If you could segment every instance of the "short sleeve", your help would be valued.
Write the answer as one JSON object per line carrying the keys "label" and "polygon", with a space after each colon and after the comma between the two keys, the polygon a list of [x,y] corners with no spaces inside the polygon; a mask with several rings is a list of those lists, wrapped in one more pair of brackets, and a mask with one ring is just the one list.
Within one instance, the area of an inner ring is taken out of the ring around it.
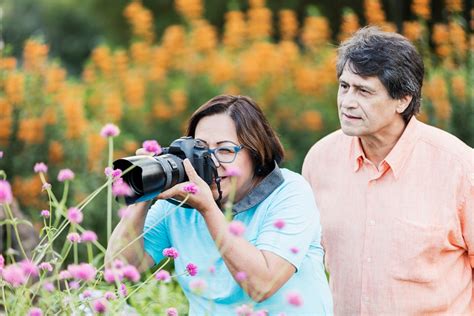
{"label": "short sleeve", "polygon": [[164,258],[162,251],[166,248],[171,247],[168,233],[166,217],[169,215],[172,210],[170,203],[163,200],[158,200],[149,210],[145,219],[144,232],[144,249],[153,259],[156,264]]}
{"label": "short sleeve", "polygon": [[[285,259],[293,265],[298,270],[303,260],[307,254],[311,246],[320,246],[320,238],[321,232],[319,218],[319,212],[316,206],[309,184],[299,175],[297,178],[287,183],[282,184],[284,187],[275,194],[273,199],[268,206],[267,213],[263,221],[256,243],[257,249],[270,251]],[[285,224],[280,229],[276,223]]]}
{"label": "short sleeve", "polygon": [[464,196],[464,202],[461,206],[461,215],[463,232],[463,236],[467,246],[468,253],[470,265],[474,270],[474,171],[471,169],[468,175],[468,180],[466,183],[464,192],[468,192]]}

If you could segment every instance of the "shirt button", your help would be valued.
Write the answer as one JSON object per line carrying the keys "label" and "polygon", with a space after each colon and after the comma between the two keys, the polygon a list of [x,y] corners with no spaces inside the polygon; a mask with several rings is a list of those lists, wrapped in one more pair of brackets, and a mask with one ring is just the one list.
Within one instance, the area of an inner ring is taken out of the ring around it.
{"label": "shirt button", "polygon": [[370,220],[370,225],[373,226],[375,225],[375,220]]}

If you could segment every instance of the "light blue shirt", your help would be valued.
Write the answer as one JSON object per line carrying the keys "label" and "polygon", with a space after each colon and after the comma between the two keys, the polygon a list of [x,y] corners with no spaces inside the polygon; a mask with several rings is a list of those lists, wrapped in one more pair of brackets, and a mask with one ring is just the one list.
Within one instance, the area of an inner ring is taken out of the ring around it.
{"label": "light blue shirt", "polygon": [[[234,219],[243,222],[246,226],[244,237],[258,249],[270,251],[285,259],[298,270],[282,287],[269,298],[260,303],[254,302],[234,279],[223,261],[200,213],[194,209],[178,208],[167,201],[159,200],[150,209],[146,218],[144,241],[145,251],[158,263],[164,258],[162,254],[163,249],[173,247],[178,250],[179,256],[174,262],[178,281],[189,301],[191,315],[236,315],[236,308],[244,304],[252,305],[254,310],[266,310],[270,316],[282,313],[288,316],[295,315],[322,315],[333,314],[332,299],[325,274],[323,262],[324,250],[320,244],[321,236],[319,213],[310,187],[303,177],[286,169],[276,167],[248,196],[234,206]],[[201,278],[208,286],[202,293],[194,293],[190,287],[190,282]],[[296,307],[287,302],[287,293],[296,292],[302,297],[303,305]],[[198,274],[193,277],[184,274],[188,262],[198,266]],[[286,225],[280,230],[274,226],[275,220],[283,220]]]}

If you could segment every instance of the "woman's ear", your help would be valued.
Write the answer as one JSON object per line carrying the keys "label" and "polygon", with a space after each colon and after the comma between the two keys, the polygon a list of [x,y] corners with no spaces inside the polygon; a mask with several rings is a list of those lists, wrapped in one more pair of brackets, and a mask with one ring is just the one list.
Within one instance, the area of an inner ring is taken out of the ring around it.
{"label": "woman's ear", "polygon": [[399,99],[398,100],[398,104],[396,108],[397,113],[402,114],[407,108],[410,104],[412,99],[413,99],[413,96],[409,95],[407,95]]}

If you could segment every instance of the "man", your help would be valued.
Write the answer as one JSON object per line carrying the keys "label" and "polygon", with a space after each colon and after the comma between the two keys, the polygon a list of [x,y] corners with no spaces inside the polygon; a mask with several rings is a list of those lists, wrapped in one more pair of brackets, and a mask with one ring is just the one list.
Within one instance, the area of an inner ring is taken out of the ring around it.
{"label": "man", "polygon": [[322,139],[310,149],[303,166],[303,175],[311,184],[320,210],[324,245],[326,249],[326,265],[329,273],[336,315],[413,315],[417,314],[474,315],[473,269],[474,265],[474,157],[473,150],[454,136],[418,121],[414,115],[419,111],[424,70],[422,58],[411,43],[401,35],[383,32],[372,26],[360,30],[340,47],[337,65],[337,75],[340,82],[337,101],[341,129]]}

